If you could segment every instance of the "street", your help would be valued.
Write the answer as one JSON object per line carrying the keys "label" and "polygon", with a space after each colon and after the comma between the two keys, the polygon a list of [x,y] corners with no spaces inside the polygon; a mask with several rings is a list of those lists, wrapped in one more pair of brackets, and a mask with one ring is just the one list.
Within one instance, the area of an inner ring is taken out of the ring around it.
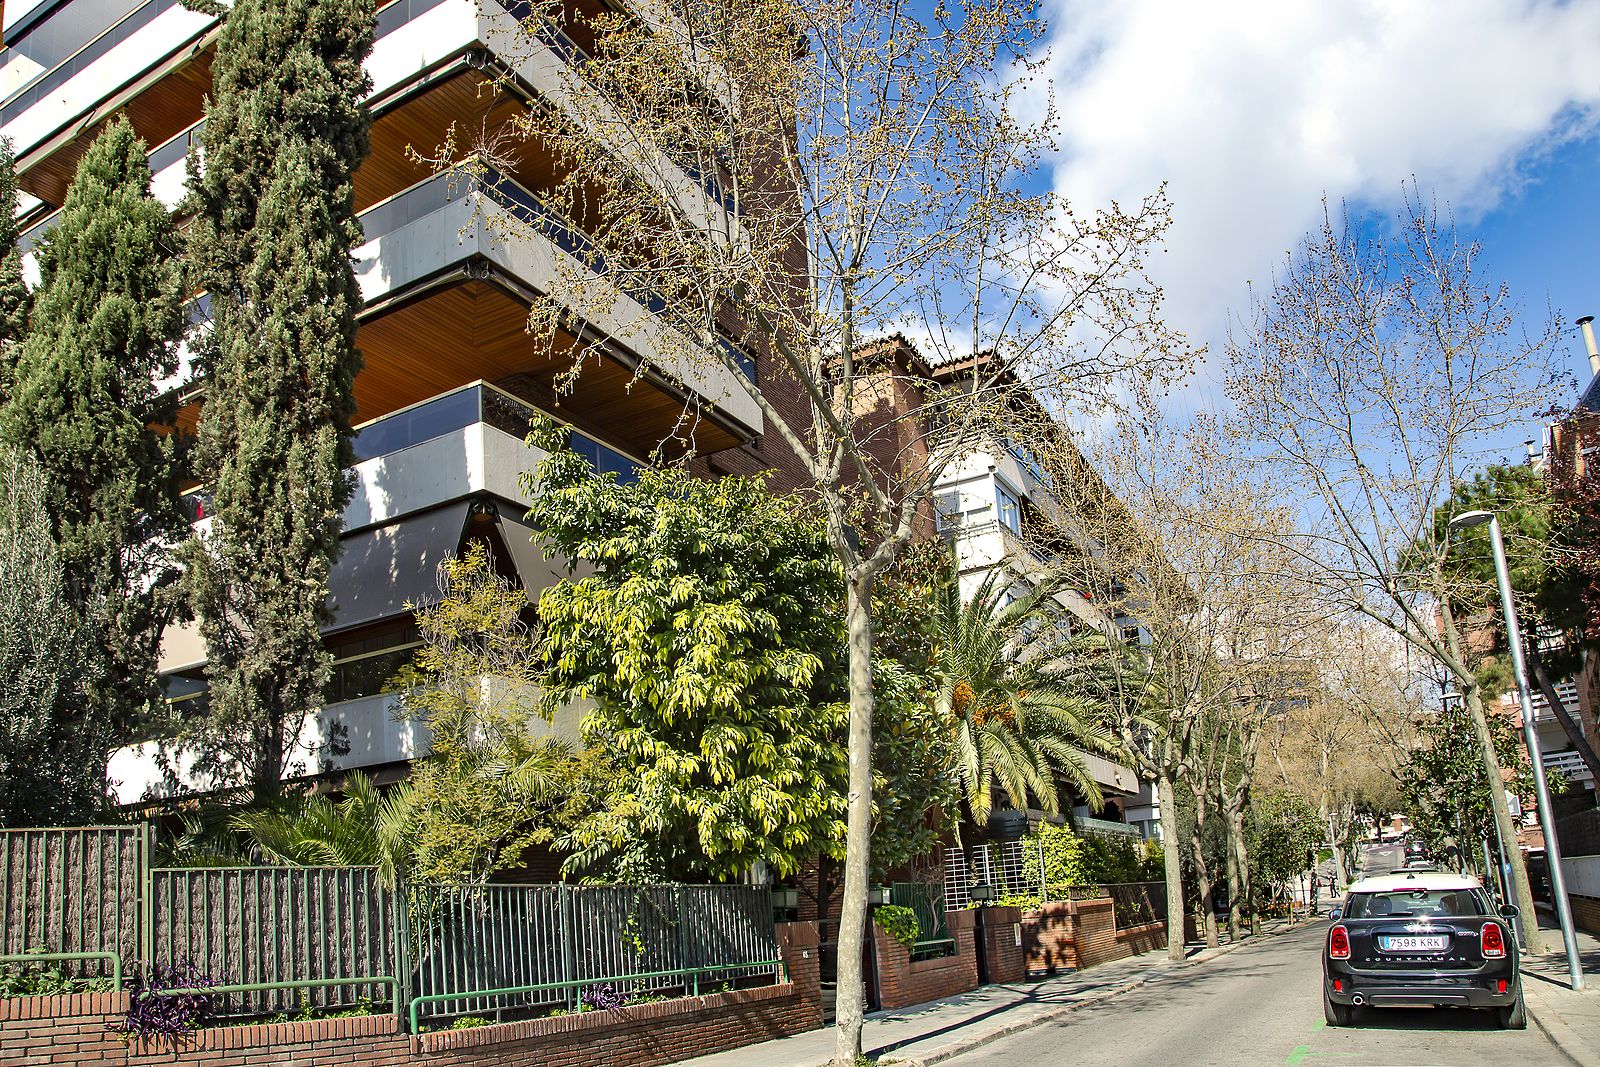
{"label": "street", "polygon": [[1070,1062],[1115,1064],[1121,1067],[1188,1065],[1352,1065],[1419,1065],[1553,1067],[1569,1062],[1537,1029],[1501,1031],[1492,1015],[1461,1011],[1367,1010],[1353,1029],[1329,1028],[1324,1023],[1320,995],[1320,950],[1328,925],[1320,921],[1158,980],[1134,992],[1070,1014],[1060,1022],[1033,1028],[949,1061],[964,1067],[1054,1067]]}

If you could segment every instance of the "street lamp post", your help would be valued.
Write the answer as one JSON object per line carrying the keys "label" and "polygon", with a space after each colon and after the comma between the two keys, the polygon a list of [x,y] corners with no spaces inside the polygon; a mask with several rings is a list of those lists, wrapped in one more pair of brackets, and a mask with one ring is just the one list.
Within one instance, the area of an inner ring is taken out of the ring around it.
{"label": "street lamp post", "polygon": [[[1511,586],[1500,526],[1494,512],[1478,510],[1457,515],[1448,523],[1451,531],[1487,524],[1507,632],[1507,636],[1522,714],[1524,738],[1529,751],[1539,815],[1544,831],[1546,860],[1566,954],[1571,988],[1577,991],[1583,989],[1583,975],[1566,888],[1559,844],[1556,837],[1548,789],[1538,742],[1531,695],[1528,687],[1521,632]],[[1526,918],[1537,930],[1537,915]],[[1491,788],[1502,788],[1502,783],[1491,783]]]}

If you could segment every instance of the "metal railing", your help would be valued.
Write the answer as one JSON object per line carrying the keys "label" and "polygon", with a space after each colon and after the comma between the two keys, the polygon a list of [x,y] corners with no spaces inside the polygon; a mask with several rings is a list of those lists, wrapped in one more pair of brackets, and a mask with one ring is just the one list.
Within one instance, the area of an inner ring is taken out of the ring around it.
{"label": "metal railing", "polygon": [[376,867],[223,867],[215,868],[164,868],[153,871],[152,959],[185,960],[221,984],[207,991],[221,999],[213,1005],[217,1015],[262,1015],[305,1008],[333,1010],[382,1001],[381,986],[395,987],[400,965],[396,934],[400,904],[397,895],[381,883]]}
{"label": "metal railing", "polygon": [[414,997],[410,1004],[408,1017],[411,1033],[420,1033],[419,1008],[425,1004],[448,1003],[471,999],[529,995],[543,992],[575,990],[582,986],[605,985],[641,980],[685,979],[681,984],[687,995],[700,996],[699,980],[703,975],[729,972],[735,970],[755,972],[772,967],[776,983],[784,979],[784,965],[780,957],[766,960],[748,961],[732,964],[683,968],[667,971],[572,980],[532,985],[470,991],[463,993],[435,994]]}
{"label": "metal railing", "polygon": [[374,867],[244,867],[152,868],[150,827],[142,826],[0,831],[0,885],[4,898],[0,965],[72,964],[62,972],[72,979],[103,977],[107,968],[114,988],[137,961],[194,968],[194,985],[144,990],[142,996],[202,994],[220,1017],[260,1017],[304,1010],[319,1012],[387,1005],[402,1019],[465,1011],[495,1013],[577,1007],[590,989],[610,985],[610,997],[698,994],[708,974],[736,983],[782,974],[769,889],[742,885],[579,886],[553,885],[445,886],[422,882],[402,889],[384,885]]}
{"label": "metal railing", "polygon": [[414,1004],[454,1004],[467,1013],[526,1011],[542,1008],[575,1008],[583,987],[627,982],[632,992],[659,993],[676,986],[675,979],[694,971],[754,975],[777,955],[769,891],[755,886],[640,886],[492,885],[455,887],[415,887],[411,901],[412,973],[410,987]]}

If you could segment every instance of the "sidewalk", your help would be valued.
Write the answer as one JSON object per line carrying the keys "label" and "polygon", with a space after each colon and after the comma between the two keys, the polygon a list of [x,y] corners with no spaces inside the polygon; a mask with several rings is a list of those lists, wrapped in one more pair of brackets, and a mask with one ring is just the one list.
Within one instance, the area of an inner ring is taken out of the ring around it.
{"label": "sidewalk", "polygon": [[[1004,1036],[1047,1021],[1072,1010],[1136,988],[1176,967],[1194,966],[1251,943],[1246,941],[1212,950],[1189,945],[1189,959],[1174,965],[1162,950],[1034,982],[986,986],[974,992],[918,1006],[868,1015],[863,1034],[865,1055],[895,1063],[931,1065]],[[835,1032],[831,1027],[681,1062],[674,1067],[818,1067],[831,1061]],[[1286,928],[1282,922],[1263,924],[1262,935],[1275,934]]]}
{"label": "sidewalk", "polygon": [[1530,1024],[1539,1028],[1571,1059],[1584,1067],[1600,1067],[1600,939],[1582,930],[1575,932],[1585,977],[1585,990],[1576,993],[1569,988],[1569,975],[1560,933],[1552,912],[1540,906],[1540,928],[1550,951],[1539,957],[1528,956],[1523,959],[1523,991],[1530,1017]]}

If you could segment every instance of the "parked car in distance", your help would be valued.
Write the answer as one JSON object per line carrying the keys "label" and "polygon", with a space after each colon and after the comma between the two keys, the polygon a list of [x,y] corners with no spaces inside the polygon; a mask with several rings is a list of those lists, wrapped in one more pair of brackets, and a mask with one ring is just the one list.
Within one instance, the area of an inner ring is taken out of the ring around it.
{"label": "parked car in distance", "polygon": [[1494,911],[1489,896],[1475,878],[1431,870],[1407,870],[1388,875],[1364,879],[1352,885],[1326,940],[1323,955],[1325,1019],[1330,1026],[1352,1026],[1358,1009],[1396,1007],[1461,1007],[1494,1010],[1503,1028],[1522,1029],[1528,1024],[1521,993],[1517,941],[1510,921],[1517,913],[1510,905]]}

